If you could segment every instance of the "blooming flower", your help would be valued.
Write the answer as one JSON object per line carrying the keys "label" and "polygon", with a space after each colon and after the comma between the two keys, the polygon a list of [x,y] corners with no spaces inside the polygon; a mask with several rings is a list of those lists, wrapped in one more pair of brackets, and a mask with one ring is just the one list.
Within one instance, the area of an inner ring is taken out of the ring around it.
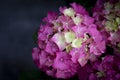
{"label": "blooming flower", "polygon": [[[75,3],[72,3],[70,8],[64,7],[62,8],[61,6],[60,11],[61,12],[59,15],[53,12],[49,12],[47,16],[42,20],[46,23],[43,25],[42,24],[38,32],[38,48],[34,48],[32,53],[33,59],[39,68],[45,72],[49,75],[57,78],[61,78],[65,79],[73,77],[74,75],[78,73],[78,71],[77,71],[79,68],[84,69],[84,67],[90,63],[92,63],[99,59],[102,54],[105,53],[106,47],[106,41],[107,41],[105,36],[103,36],[104,31],[100,31],[98,25],[95,24],[95,20],[94,18],[89,16],[88,12],[82,6]],[[91,79],[96,79],[95,77],[96,75],[89,73],[91,75],[90,78]],[[117,17],[116,21],[119,22],[119,20]]]}
{"label": "blooming flower", "polygon": [[119,67],[120,65],[118,60],[115,59],[119,59],[117,58],[119,57],[113,56],[108,55],[106,56],[97,64],[96,69],[99,71],[95,74],[97,74],[96,77],[103,80],[108,80],[112,79],[115,80],[119,80],[120,76],[118,78],[119,71],[120,71]]}
{"label": "blooming flower", "polygon": [[118,57],[114,55],[115,56],[111,55],[113,56],[109,55],[104,56],[106,57],[102,57],[98,60],[96,60],[96,61],[86,65],[83,67],[78,70],[80,70],[78,75],[80,80],[82,79],[83,80],[95,80],[99,79],[102,80],[119,80],[120,76],[119,73],[120,75],[119,71],[120,71],[119,65],[120,67],[120,62],[119,57]]}
{"label": "blooming flower", "polygon": [[[56,69],[57,69],[56,77],[60,78],[60,75],[62,78],[69,78],[75,74],[76,74],[77,71],[77,65],[73,63],[71,60],[71,56],[64,52],[58,52],[58,53],[56,53],[58,55],[56,57],[53,64],[53,67]],[[60,74],[59,76],[58,74]],[[61,76],[62,75],[62,76]]]}
{"label": "blooming flower", "polygon": [[[118,53],[120,53],[119,48],[120,50],[120,45],[119,47],[120,41],[120,34],[119,36],[120,28],[120,14],[119,16],[120,12],[120,1],[118,0],[110,0],[109,2],[105,0],[98,0],[96,5],[94,9],[93,15],[94,19],[95,17],[96,23],[99,27],[99,29],[106,31],[106,33],[110,36],[108,36],[107,40],[109,43],[108,45],[113,48],[114,48],[115,54]],[[101,20],[101,16],[103,16],[102,18]]]}

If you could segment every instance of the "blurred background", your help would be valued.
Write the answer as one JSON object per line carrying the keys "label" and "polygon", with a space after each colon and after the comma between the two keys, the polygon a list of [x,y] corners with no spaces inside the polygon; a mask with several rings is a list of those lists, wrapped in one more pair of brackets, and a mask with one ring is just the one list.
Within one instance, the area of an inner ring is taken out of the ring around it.
{"label": "blurred background", "polygon": [[[35,76],[37,72],[36,71],[38,70],[32,59],[31,53],[34,46],[34,43],[33,36],[37,29],[38,29],[42,19],[43,18],[47,15],[48,11],[58,11],[58,8],[63,5],[65,4],[63,0],[0,0],[0,80],[17,80],[21,77],[25,77],[27,78],[30,74],[30,78],[33,74],[33,78]],[[32,78],[29,80],[33,80]],[[22,78],[21,80],[23,80]]]}
{"label": "blurred background", "polygon": [[[32,54],[31,56],[32,49],[35,45],[34,46],[34,41],[33,36],[39,27],[42,20],[42,18],[43,18],[47,15],[48,11],[56,11],[58,12],[59,7],[62,6],[67,5],[74,0],[34,0],[0,0],[0,80],[51,80],[46,78],[46,75],[40,72],[34,63],[32,59]],[[82,5],[86,6],[89,11],[91,7],[89,7],[95,3],[95,0],[87,0],[89,1],[81,0],[76,0],[76,2],[78,2],[82,3]],[[85,5],[88,4],[90,5]],[[52,77],[51,79],[53,79]],[[90,2],[92,3],[89,3]]]}

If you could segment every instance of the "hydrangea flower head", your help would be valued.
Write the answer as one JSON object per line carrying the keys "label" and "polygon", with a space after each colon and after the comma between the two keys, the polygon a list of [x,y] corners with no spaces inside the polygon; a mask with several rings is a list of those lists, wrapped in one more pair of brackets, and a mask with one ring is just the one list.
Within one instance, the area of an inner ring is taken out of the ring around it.
{"label": "hydrangea flower head", "polygon": [[[120,76],[119,73],[120,75],[119,71],[120,71],[119,65],[120,67],[120,62],[119,57],[118,57],[114,55],[110,56],[112,55],[106,55],[105,57],[101,59],[97,65],[95,65],[97,67],[93,69],[98,70],[96,71],[98,72],[92,73],[96,75],[93,77],[97,77],[97,79],[108,80],[112,79],[115,80],[119,80]],[[95,61],[94,65],[95,63],[96,63]]]}
{"label": "hydrangea flower head", "polygon": [[49,12],[47,16],[42,20],[46,23],[43,25],[42,24],[38,32],[38,48],[34,48],[33,51],[33,58],[38,67],[47,73],[48,75],[53,76],[59,78],[65,78],[63,79],[69,78],[75,75],[78,71],[77,72],[78,68],[83,67],[90,61],[93,62],[99,58],[104,52],[105,54],[106,46],[106,41],[101,31],[99,31],[97,26],[94,22],[94,18],[93,18],[89,16],[87,11],[82,6],[75,3],[72,3],[70,8],[65,7],[61,8],[63,7],[60,8],[60,13],[59,15],[53,12]]}
{"label": "hydrangea flower head", "polygon": [[119,80],[120,78],[120,72],[119,72],[120,70],[119,66],[120,68],[120,61],[118,56],[114,55],[106,55],[105,57],[101,57],[98,61],[97,59],[96,61],[86,65],[83,67],[78,70],[80,70],[78,74],[80,80]]}
{"label": "hydrangea flower head", "polygon": [[111,1],[104,0],[100,1],[102,0],[98,0],[96,5],[94,9],[93,17],[95,18],[96,22],[96,23],[99,27],[100,30],[106,31],[108,35],[109,35],[107,41],[108,39],[109,44],[108,45],[112,47],[112,49],[113,47],[116,54],[116,52],[120,53],[120,45],[119,47],[120,41],[120,34],[119,36],[120,32],[119,34],[120,30],[120,0],[109,0]]}

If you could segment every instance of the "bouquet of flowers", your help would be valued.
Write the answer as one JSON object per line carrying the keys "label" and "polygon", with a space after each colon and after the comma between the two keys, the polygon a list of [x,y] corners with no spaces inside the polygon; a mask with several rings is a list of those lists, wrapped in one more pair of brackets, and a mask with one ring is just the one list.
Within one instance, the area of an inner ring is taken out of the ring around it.
{"label": "bouquet of flowers", "polygon": [[79,79],[82,80],[119,80],[120,78],[120,26],[120,1],[110,0],[112,1],[102,0],[98,0],[94,8],[93,9],[93,16],[90,16],[89,14],[84,7],[80,5],[75,3],[70,3],[71,7],[67,8],[68,7],[60,7],[59,12],[60,10],[60,13],[50,12],[48,14],[43,20],[44,23],[40,26],[40,28],[38,32],[38,38],[37,43],[38,41],[38,47],[33,48],[32,54],[34,62],[35,62],[39,69],[43,71],[48,75],[57,78],[64,79],[68,79],[76,75],[78,75]]}

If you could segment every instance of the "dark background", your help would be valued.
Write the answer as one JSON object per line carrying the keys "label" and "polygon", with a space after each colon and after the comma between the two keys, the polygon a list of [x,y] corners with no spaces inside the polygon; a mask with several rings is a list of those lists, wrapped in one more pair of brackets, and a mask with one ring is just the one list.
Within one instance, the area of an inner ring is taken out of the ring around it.
{"label": "dark background", "polygon": [[[19,77],[26,75],[36,75],[35,69],[36,70],[38,70],[32,59],[31,53],[34,46],[33,34],[34,34],[39,27],[40,24],[42,19],[43,18],[47,15],[48,11],[58,11],[58,9],[60,6],[65,4],[64,1],[65,0],[0,0],[0,80],[18,80]],[[28,74],[28,73],[32,73],[33,74]]]}
{"label": "dark background", "polygon": [[[40,72],[34,63],[32,59],[32,54],[31,56],[32,50],[32,49],[35,45],[34,44],[34,40],[33,36],[39,27],[42,20],[42,18],[43,18],[47,15],[48,11],[56,11],[58,12],[59,7],[62,6],[67,5],[68,7],[69,1],[75,1],[73,0],[0,0],[0,80],[48,80],[45,74],[41,73]],[[80,1],[81,4],[85,6],[86,6],[87,10],[89,11],[91,7],[91,5],[94,6],[95,0],[75,0],[78,2]],[[50,78],[48,79],[50,80]]]}

